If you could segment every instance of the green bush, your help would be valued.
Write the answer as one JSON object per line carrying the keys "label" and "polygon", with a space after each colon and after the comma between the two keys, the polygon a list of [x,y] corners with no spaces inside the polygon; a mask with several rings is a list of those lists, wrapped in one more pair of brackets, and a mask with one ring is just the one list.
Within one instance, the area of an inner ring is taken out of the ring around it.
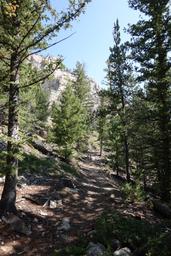
{"label": "green bush", "polygon": [[28,170],[32,173],[41,174],[49,174],[50,172],[55,170],[57,164],[56,163],[54,159],[52,159],[45,157],[40,158],[35,156],[36,155],[30,154],[23,154],[23,158],[20,162],[19,160],[19,173],[21,174],[27,170]]}
{"label": "green bush", "polygon": [[123,192],[127,201],[131,201],[132,202],[137,201],[139,202],[143,200],[145,195],[144,191],[143,190],[143,189],[139,183],[131,184],[132,183],[128,183],[124,184],[122,188],[122,192]]}
{"label": "green bush", "polygon": [[148,251],[147,256],[159,256],[157,255],[164,256],[171,256],[171,233],[161,233],[163,234],[159,234],[155,239],[151,239],[149,242],[149,253]]}
{"label": "green bush", "polygon": [[53,255],[54,256],[84,256],[86,252],[86,248],[87,248],[86,244],[82,242],[79,242],[78,245],[72,245],[68,246],[64,249],[59,251],[56,250]]}
{"label": "green bush", "polygon": [[[112,239],[118,239],[123,246],[127,246],[134,251],[139,248],[144,247],[148,248],[146,256],[171,256],[171,235],[166,235],[163,231],[162,226],[157,224],[151,224],[146,221],[140,220],[130,217],[124,217],[116,212],[111,214],[104,214],[97,220],[96,225],[96,234],[94,238],[96,242],[99,242],[103,244],[108,248],[112,248]],[[109,256],[113,254],[108,253]],[[162,247],[162,253],[160,252]]]}

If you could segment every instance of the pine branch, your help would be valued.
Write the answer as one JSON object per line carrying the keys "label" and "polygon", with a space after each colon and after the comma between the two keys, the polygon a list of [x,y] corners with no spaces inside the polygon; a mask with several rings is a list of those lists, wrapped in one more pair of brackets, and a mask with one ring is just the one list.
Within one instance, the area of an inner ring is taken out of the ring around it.
{"label": "pine branch", "polygon": [[5,65],[10,66],[10,65],[5,59],[9,60],[7,58],[1,57],[0,58],[0,59]]}
{"label": "pine branch", "polygon": [[61,40],[58,41],[54,43],[49,45],[46,47],[42,49],[40,49],[34,52],[30,53],[25,56],[24,55],[23,53],[23,59],[21,56],[21,62],[22,62],[30,56],[37,54],[50,48],[68,39],[75,34],[75,32],[66,37],[61,39]]}
{"label": "pine branch", "polygon": [[45,9],[45,5],[42,9],[43,10],[39,13],[38,17],[34,23],[31,27],[23,37],[20,43],[19,44],[18,48],[19,50],[22,44],[25,40],[30,34],[34,29],[37,24],[40,20],[41,18],[41,16]]}
{"label": "pine branch", "polygon": [[34,85],[45,80],[51,76],[56,70],[62,62],[61,60],[58,64],[56,64],[55,68],[52,69],[51,72],[50,72],[44,76],[34,81],[29,84],[22,86],[20,86],[20,89],[29,87]]}
{"label": "pine branch", "polygon": [[31,48],[32,48],[37,45],[43,40],[46,38],[52,33],[56,31],[58,31],[66,24],[78,16],[81,11],[85,6],[85,3],[82,3],[80,7],[73,13],[71,13],[69,12],[67,16],[65,13],[64,17],[60,17],[62,18],[58,21],[58,23],[52,26],[45,31],[43,35],[40,35],[40,37],[34,39],[33,42],[28,45],[23,49],[20,50],[19,53],[20,54],[24,52],[26,52]]}

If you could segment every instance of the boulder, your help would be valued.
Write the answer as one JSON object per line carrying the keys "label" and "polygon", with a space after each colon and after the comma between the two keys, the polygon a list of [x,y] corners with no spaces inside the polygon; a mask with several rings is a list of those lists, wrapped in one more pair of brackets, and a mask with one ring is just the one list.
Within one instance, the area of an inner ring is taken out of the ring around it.
{"label": "boulder", "polygon": [[131,256],[132,255],[130,249],[126,247],[125,248],[121,248],[121,249],[115,251],[113,255],[116,256]]}
{"label": "boulder", "polygon": [[60,231],[69,231],[71,229],[70,220],[69,218],[63,218],[63,219],[60,225],[57,229]]}
{"label": "boulder", "polygon": [[87,253],[86,256],[103,256],[105,254],[105,250],[106,250],[104,246],[102,244],[98,243],[97,244],[90,242],[87,249]]}
{"label": "boulder", "polygon": [[55,200],[50,200],[49,203],[49,208],[53,209],[57,208],[57,201]]}

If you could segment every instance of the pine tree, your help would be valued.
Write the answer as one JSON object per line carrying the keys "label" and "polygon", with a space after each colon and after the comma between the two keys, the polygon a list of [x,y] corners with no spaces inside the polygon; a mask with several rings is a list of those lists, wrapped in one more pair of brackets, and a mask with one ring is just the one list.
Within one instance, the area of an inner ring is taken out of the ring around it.
{"label": "pine tree", "polygon": [[116,113],[119,117],[122,125],[122,134],[124,147],[125,161],[125,167],[127,179],[129,182],[130,178],[130,174],[129,153],[128,139],[127,118],[126,110],[127,108],[128,100],[130,96],[130,82],[129,84],[131,68],[129,64],[128,63],[126,55],[126,48],[124,44],[121,44],[120,31],[120,29],[119,24],[118,19],[114,25],[113,32],[114,46],[110,48],[110,54],[109,58],[107,62],[108,66],[107,73],[107,77],[110,89],[111,95],[111,111]]}
{"label": "pine tree", "polygon": [[30,132],[38,132],[43,129],[47,126],[47,120],[50,112],[49,107],[49,95],[44,90],[41,85],[38,85],[38,84],[28,88],[24,88],[21,91],[20,95],[21,101],[20,105],[22,106],[19,111],[20,130],[26,134]]}
{"label": "pine tree", "polygon": [[82,103],[86,106],[87,101],[88,101],[90,89],[90,81],[89,81],[87,76],[85,70],[84,64],[82,64],[79,62],[77,62],[76,65],[75,70],[74,68],[73,74],[75,78],[75,81],[73,83],[73,87],[75,91],[76,96],[79,98]]}
{"label": "pine tree", "polygon": [[[9,104],[8,113],[8,134],[6,178],[0,204],[1,212],[8,211],[15,211],[16,209],[15,205],[16,197],[16,186],[18,167],[18,161],[17,157],[18,151],[19,129],[19,98],[21,86],[20,81],[20,73],[22,65],[26,59],[34,53],[38,53],[42,50],[50,47],[56,43],[50,44],[51,40],[61,28],[66,28],[72,20],[78,17],[89,0],[81,1],[68,1],[69,5],[65,12],[58,13],[52,8],[47,0],[27,0],[23,1],[17,0],[0,0],[0,44],[1,48],[0,53],[0,60],[6,65],[6,72],[1,78],[0,83],[2,87],[2,81],[6,79],[7,83],[5,86],[8,91]],[[24,86],[27,87],[37,83],[51,75],[44,70],[44,75],[40,77],[34,77],[32,81],[26,81]],[[59,62],[58,60],[56,64],[52,64],[51,73],[53,73],[54,69],[58,66]]]}
{"label": "pine tree", "polygon": [[123,153],[124,152],[123,147],[122,128],[122,127],[119,116],[117,115],[111,115],[109,118],[108,132],[108,136],[107,145],[110,151],[109,158],[109,164],[113,171],[116,172],[117,176],[119,175],[119,171],[122,170],[122,172],[125,168],[125,157]]}
{"label": "pine tree", "polygon": [[68,85],[64,92],[63,93],[59,104],[53,106],[53,112],[52,116],[53,130],[52,129],[53,137],[53,142],[57,144],[59,146],[59,150],[63,157],[67,160],[69,160],[73,153],[76,148],[76,144],[82,137],[82,133],[84,132],[86,123],[85,122],[84,113],[84,109],[83,109],[79,99],[75,94],[75,93],[71,85]]}
{"label": "pine tree", "polygon": [[154,159],[156,158],[154,154],[156,146],[154,142],[157,136],[156,132],[157,128],[154,121],[153,125],[149,121],[152,117],[151,109],[151,105],[149,103],[146,98],[145,91],[141,88],[137,88],[133,95],[131,104],[129,110],[130,116],[131,116],[130,120],[129,127],[131,131],[131,135],[129,140],[130,156],[131,160],[133,164],[132,169],[135,179],[139,180],[139,181],[143,182],[145,191],[152,183],[156,183],[156,167]]}
{"label": "pine tree", "polygon": [[137,69],[139,73],[139,81],[145,81],[147,84],[147,98],[152,107],[151,110],[155,119],[148,121],[156,123],[158,133],[157,131],[158,136],[155,140],[155,161],[157,164],[157,173],[160,186],[161,198],[166,201],[170,201],[170,181],[171,177],[170,154],[170,128],[171,130],[170,121],[170,88],[171,80],[169,75],[169,71],[171,67],[169,56],[169,54],[171,47],[171,35],[170,31],[171,23],[171,19],[169,7],[169,0],[154,1],[150,0],[129,0],[130,7],[143,13],[146,17],[137,22],[137,24],[130,26],[129,31],[132,36],[132,42],[129,44],[132,49],[132,57],[138,64]]}
{"label": "pine tree", "polygon": [[72,81],[72,86],[74,90],[75,95],[80,103],[80,105],[82,109],[82,114],[84,117],[84,129],[82,129],[82,137],[81,135],[79,142],[78,140],[77,147],[78,151],[84,150],[85,146],[87,143],[88,138],[90,131],[91,122],[92,112],[92,107],[90,91],[91,87],[89,78],[88,78],[86,73],[84,64],[77,62],[76,65],[75,69],[73,71],[74,78],[75,78],[73,82]]}
{"label": "pine tree", "polygon": [[107,90],[102,90],[99,92],[100,104],[98,108],[97,117],[97,130],[99,135],[100,147],[100,156],[102,156],[104,144],[104,142],[108,136],[107,135],[107,125],[108,119],[107,121],[108,107],[108,94]]}
{"label": "pine tree", "polygon": [[36,103],[35,111],[34,116],[35,114],[35,120],[37,120],[37,122],[36,127],[37,125],[40,129],[45,128],[45,127],[47,123],[47,119],[49,115],[49,95],[43,90],[41,86],[37,86],[36,90],[35,91],[35,105]]}

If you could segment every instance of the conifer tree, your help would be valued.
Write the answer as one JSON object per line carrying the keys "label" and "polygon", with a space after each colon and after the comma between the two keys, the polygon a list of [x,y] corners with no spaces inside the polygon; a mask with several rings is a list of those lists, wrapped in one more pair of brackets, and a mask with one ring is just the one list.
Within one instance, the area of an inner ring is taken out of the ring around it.
{"label": "conifer tree", "polygon": [[100,156],[102,156],[104,144],[104,142],[107,137],[107,123],[108,105],[108,94],[106,90],[101,90],[99,93],[100,103],[97,114],[97,130],[99,135],[100,147]]}
{"label": "conifer tree", "polygon": [[149,185],[153,183],[153,184],[157,182],[156,177],[156,165],[154,160],[156,155],[154,154],[156,145],[155,146],[155,142],[157,135],[157,127],[154,121],[152,125],[149,121],[153,117],[151,111],[151,106],[147,100],[145,92],[143,88],[138,88],[133,95],[131,104],[129,110],[131,122],[129,122],[129,127],[131,131],[131,135],[129,140],[130,156],[132,163],[134,163],[133,167],[134,177],[139,181],[143,182],[145,191]]}
{"label": "conifer tree", "polygon": [[134,25],[130,26],[129,31],[132,36],[132,41],[129,45],[132,49],[132,58],[138,63],[137,70],[139,73],[139,81],[145,81],[147,85],[147,100],[152,106],[151,110],[155,119],[150,119],[151,125],[155,122],[157,129],[157,136],[155,139],[155,161],[157,164],[157,175],[160,186],[161,198],[166,201],[170,201],[170,183],[171,177],[170,154],[170,133],[171,129],[170,118],[171,120],[170,112],[170,90],[171,80],[169,75],[169,71],[171,67],[171,63],[169,57],[169,53],[171,49],[171,19],[169,7],[170,1],[168,0],[155,1],[149,0],[129,0],[130,7],[143,13],[147,17],[143,18]]}
{"label": "conifer tree", "polygon": [[119,175],[119,171],[125,169],[125,157],[123,153],[124,152],[123,147],[122,128],[122,127],[119,116],[117,115],[110,115],[109,119],[108,132],[108,136],[107,145],[110,151],[109,158],[109,164],[113,171],[116,172],[117,176]]}
{"label": "conifer tree", "polygon": [[89,78],[88,78],[86,73],[84,64],[77,62],[76,65],[75,69],[73,70],[74,80],[72,83],[72,86],[74,90],[75,95],[80,103],[81,109],[82,107],[82,112],[84,123],[84,129],[82,129],[82,135],[80,138],[80,139],[77,144],[78,151],[81,151],[81,149],[84,149],[84,145],[87,143],[87,139],[89,135],[90,131],[90,126],[92,114],[92,104],[90,95],[90,91],[91,87]]}
{"label": "conifer tree", "polygon": [[47,92],[45,92],[41,85],[36,84],[34,86],[22,89],[20,95],[21,101],[20,103],[21,107],[19,111],[20,130],[21,130],[25,133],[33,132],[37,132],[40,130],[45,129],[47,122],[48,116],[50,112],[49,107],[49,96]]}
{"label": "conifer tree", "polygon": [[75,70],[74,68],[73,74],[75,78],[75,81],[73,83],[73,87],[75,91],[76,96],[79,98],[82,103],[86,106],[87,101],[88,101],[90,89],[90,81],[89,81],[87,76],[85,70],[84,64],[77,62],[76,65]]}
{"label": "conifer tree", "polygon": [[120,29],[118,19],[114,25],[113,32],[113,34],[114,46],[110,48],[110,54],[109,58],[107,62],[108,66],[107,73],[107,77],[110,89],[111,97],[111,111],[119,116],[121,124],[122,124],[122,133],[124,149],[125,159],[125,167],[127,179],[129,182],[130,178],[130,174],[129,153],[128,136],[127,121],[127,116],[126,112],[130,90],[130,84],[129,82],[131,69],[126,57],[126,48],[124,44],[121,44],[120,31]]}
{"label": "conifer tree", "polygon": [[76,144],[82,137],[82,133],[84,132],[86,123],[85,121],[84,114],[84,109],[81,104],[79,98],[76,96],[74,91],[70,84],[69,84],[63,93],[61,98],[60,103],[53,106],[53,112],[52,116],[53,130],[52,129],[53,137],[53,142],[57,144],[59,146],[59,150],[62,156],[67,160],[69,160],[73,153],[76,148]]}
{"label": "conifer tree", "polygon": [[[6,72],[2,75],[0,84],[2,87],[2,81],[6,81],[5,87],[8,92],[9,103],[8,104],[8,130],[7,153],[6,178],[0,204],[1,215],[6,211],[15,211],[16,209],[15,205],[16,197],[16,186],[18,167],[18,162],[17,157],[18,151],[19,129],[19,119],[18,115],[19,111],[19,98],[21,86],[20,81],[20,73],[22,65],[27,58],[34,53],[39,53],[42,49],[46,49],[58,43],[51,43],[51,40],[61,28],[66,28],[72,20],[78,17],[83,10],[86,4],[90,0],[80,1],[68,1],[69,5],[65,11],[58,13],[51,7],[49,1],[45,0],[0,0],[0,59],[3,64],[4,62]],[[37,83],[48,77],[50,73],[44,70],[44,74],[40,77],[34,77],[32,81],[26,81],[24,86],[27,87]],[[59,63],[59,61],[57,61],[56,65],[53,64],[51,68],[51,74]]]}

